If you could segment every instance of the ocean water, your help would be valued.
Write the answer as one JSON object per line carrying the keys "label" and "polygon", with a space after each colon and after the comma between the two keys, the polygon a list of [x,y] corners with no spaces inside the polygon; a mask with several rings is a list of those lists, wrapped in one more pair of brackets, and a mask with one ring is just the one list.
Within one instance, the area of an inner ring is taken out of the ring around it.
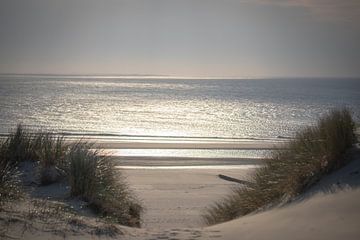
{"label": "ocean water", "polygon": [[31,129],[46,129],[76,135],[133,137],[178,139],[187,138],[230,139],[252,139],[259,140],[276,139],[293,136],[294,132],[300,128],[313,124],[319,116],[334,108],[347,107],[353,111],[356,121],[360,120],[360,79],[248,79],[244,80],[224,79],[186,79],[106,78],[84,77],[0,76],[0,133],[6,134],[19,122]]}

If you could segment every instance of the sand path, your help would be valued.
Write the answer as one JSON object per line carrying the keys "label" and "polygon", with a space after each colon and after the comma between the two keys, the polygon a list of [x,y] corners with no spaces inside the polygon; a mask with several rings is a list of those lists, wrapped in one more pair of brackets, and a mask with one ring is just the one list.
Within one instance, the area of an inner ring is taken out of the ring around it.
{"label": "sand path", "polygon": [[146,209],[143,219],[143,227],[148,228],[173,228],[196,227],[201,227],[203,224],[200,216],[207,206],[220,199],[230,191],[232,187],[239,184],[220,179],[218,176],[219,173],[244,179],[250,173],[252,169],[223,169],[218,169],[140,169],[122,170],[123,174],[127,176],[127,180],[130,186],[143,202]]}

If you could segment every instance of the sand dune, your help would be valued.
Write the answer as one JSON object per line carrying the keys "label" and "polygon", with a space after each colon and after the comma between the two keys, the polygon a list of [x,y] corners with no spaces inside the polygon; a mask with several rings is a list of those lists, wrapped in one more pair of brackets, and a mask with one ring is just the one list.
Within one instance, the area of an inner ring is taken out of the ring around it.
{"label": "sand dune", "polygon": [[240,218],[230,222],[206,228],[206,231],[218,231],[218,235],[217,239],[231,240],[266,239],[268,240],[273,239],[323,239],[330,240],[345,239],[349,240],[354,239],[360,239],[360,189],[341,191],[335,194],[321,194],[314,196],[309,200],[282,208],[268,211],[250,216]]}
{"label": "sand dune", "polygon": [[[145,239],[149,240],[162,239],[173,240],[190,239],[245,240],[258,240],[265,239],[269,240],[290,239],[317,239],[332,240],[339,239],[354,240],[360,239],[360,159],[359,152],[354,155],[355,159],[343,168],[324,178],[312,188],[289,204],[247,216],[225,223],[208,227],[203,226],[199,215],[208,204],[220,198],[237,183],[229,182],[219,178],[218,173],[245,179],[252,170],[246,169],[181,169],[165,170],[161,169],[153,170],[139,169],[123,170],[130,184],[145,204],[147,211],[144,216],[143,229],[137,229],[116,225],[105,225],[91,217],[82,217],[75,230],[73,223],[57,220],[56,225],[48,224],[44,226],[39,224],[35,221],[20,218],[17,212],[9,216],[6,211],[0,217],[0,230],[7,229],[5,233],[9,238],[34,239],[106,239],[110,236],[114,239],[123,239],[136,240]],[[32,227],[24,230],[24,226]],[[47,219],[50,223],[53,219]]]}
{"label": "sand dune", "polygon": [[[335,172],[325,177],[318,183],[291,203],[284,206],[244,217],[225,223],[208,227],[195,227],[198,222],[187,222],[194,228],[184,228],[184,224],[179,221],[176,227],[170,220],[163,225],[155,222],[149,223],[146,231],[139,235],[131,237],[131,239],[204,239],[232,240],[263,239],[271,240],[286,239],[322,239],[326,240],[339,239],[360,239],[360,158],[359,151],[357,151],[352,162]],[[214,185],[222,182],[215,178],[216,173],[199,173],[188,171],[183,178],[174,178],[166,182],[170,184],[189,183],[195,180],[199,183]],[[171,218],[171,214],[166,214],[166,206],[174,206],[184,200],[183,188],[179,188],[177,193],[170,191],[177,201],[169,201],[168,205],[158,201],[164,211],[164,220]],[[207,194],[214,199],[220,198],[222,193],[227,192],[219,185]],[[225,172],[229,175],[236,175],[240,176],[240,172]],[[150,177],[151,171],[142,178],[146,184],[146,179]],[[158,178],[159,183],[165,184],[164,179]],[[155,194],[160,192],[150,190],[148,194]],[[246,178],[246,172],[243,173],[242,177]],[[229,187],[232,183],[224,183]],[[171,193],[167,198],[171,200]],[[192,198],[194,204],[196,198]],[[130,181],[135,180],[130,177]],[[181,217],[181,207],[179,211]]]}

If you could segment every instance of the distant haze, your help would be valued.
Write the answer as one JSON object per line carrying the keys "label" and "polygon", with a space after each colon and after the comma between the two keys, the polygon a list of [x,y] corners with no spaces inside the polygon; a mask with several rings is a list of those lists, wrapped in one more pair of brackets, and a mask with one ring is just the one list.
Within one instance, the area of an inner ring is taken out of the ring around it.
{"label": "distant haze", "polygon": [[104,75],[133,74],[167,75],[186,77],[308,77],[360,77],[360,0],[188,0],[61,0],[0,0],[0,74],[8,73],[51,74],[100,74]]}

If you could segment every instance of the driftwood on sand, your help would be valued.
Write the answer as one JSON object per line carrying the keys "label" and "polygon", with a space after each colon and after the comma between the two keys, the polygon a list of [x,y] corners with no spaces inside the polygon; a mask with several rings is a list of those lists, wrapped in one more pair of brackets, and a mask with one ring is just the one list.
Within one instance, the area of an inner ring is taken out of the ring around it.
{"label": "driftwood on sand", "polygon": [[248,181],[242,180],[228,176],[222,174],[218,174],[218,177],[224,180],[234,182],[241,184],[246,185],[246,186],[251,188],[253,185],[253,183]]}

